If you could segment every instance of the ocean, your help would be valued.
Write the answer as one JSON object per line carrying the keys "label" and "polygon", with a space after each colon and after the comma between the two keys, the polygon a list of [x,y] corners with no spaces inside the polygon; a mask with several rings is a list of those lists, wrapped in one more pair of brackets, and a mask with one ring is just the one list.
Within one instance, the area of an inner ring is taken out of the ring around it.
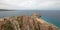
{"label": "ocean", "polygon": [[0,11],[0,18],[13,16],[19,16],[23,14],[24,13],[30,16],[32,13],[37,13],[41,15],[41,18],[45,19],[44,20],[57,26],[60,27],[60,10],[19,10],[17,11]]}

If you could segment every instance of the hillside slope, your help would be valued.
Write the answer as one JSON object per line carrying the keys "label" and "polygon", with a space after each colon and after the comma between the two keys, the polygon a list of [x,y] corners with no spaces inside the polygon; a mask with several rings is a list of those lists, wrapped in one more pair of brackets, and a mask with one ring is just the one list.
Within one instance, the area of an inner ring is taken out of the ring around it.
{"label": "hillside slope", "polygon": [[60,29],[59,29],[55,26],[47,22],[40,18],[39,17],[38,15],[34,14],[31,16],[25,16],[27,15],[18,16],[8,17],[0,18],[0,30],[60,30]]}

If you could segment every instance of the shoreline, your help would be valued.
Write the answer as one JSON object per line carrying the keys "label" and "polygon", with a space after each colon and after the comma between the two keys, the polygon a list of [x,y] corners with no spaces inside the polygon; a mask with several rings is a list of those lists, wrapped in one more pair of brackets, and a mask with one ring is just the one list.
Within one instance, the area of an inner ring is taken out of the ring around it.
{"label": "shoreline", "polygon": [[[5,20],[8,19],[8,21],[10,21],[12,17],[12,21],[10,22],[15,23],[17,21],[18,22],[18,20],[17,19],[18,17],[24,17],[22,18],[23,20],[25,19],[26,21],[27,19],[29,20],[28,17],[31,18],[30,20],[33,20],[34,19],[35,20],[35,24],[36,22],[39,22],[39,25],[41,23],[42,26],[41,26],[41,28],[43,27],[44,28],[46,27],[48,29],[47,27],[51,26],[50,28],[52,27],[53,29],[57,29],[60,30],[59,28],[51,23],[50,23],[41,18],[35,17],[34,16],[29,16],[27,17],[27,16],[24,15],[24,16],[11,16],[11,17],[3,17],[3,18],[0,18],[0,21],[4,21],[4,18]],[[14,22],[13,19],[16,19],[16,21]],[[15,25],[14,23],[13,25]],[[32,19],[32,18],[34,18]],[[19,26],[19,24],[18,25]],[[6,19],[5,19],[6,18]],[[10,18],[10,19],[9,18]],[[23,19],[24,18],[24,19]],[[25,19],[26,18],[26,19]],[[7,21],[6,21],[7,22]],[[13,22],[12,22],[13,21]],[[33,22],[33,21],[32,21]],[[17,24],[17,23],[16,23]],[[40,25],[39,26],[40,26]]]}
{"label": "shoreline", "polygon": [[44,20],[45,19],[39,18],[41,19],[48,24],[49,24],[59,29],[60,28],[55,25]]}

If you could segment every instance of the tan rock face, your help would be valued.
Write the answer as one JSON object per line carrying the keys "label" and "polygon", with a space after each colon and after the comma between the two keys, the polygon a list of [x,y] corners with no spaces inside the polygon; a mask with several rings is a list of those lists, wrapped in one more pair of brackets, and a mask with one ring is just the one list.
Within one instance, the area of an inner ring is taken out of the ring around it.
{"label": "tan rock face", "polygon": [[[40,19],[37,17],[34,18],[33,16],[31,17],[31,16],[19,16],[17,17],[16,15],[15,17],[9,17],[9,18],[6,18],[4,19],[4,18],[3,19],[0,19],[1,20],[0,22],[0,30],[60,30],[52,25],[50,25],[41,19]],[[3,22],[2,20],[4,20]],[[33,17],[33,18],[32,18]]]}

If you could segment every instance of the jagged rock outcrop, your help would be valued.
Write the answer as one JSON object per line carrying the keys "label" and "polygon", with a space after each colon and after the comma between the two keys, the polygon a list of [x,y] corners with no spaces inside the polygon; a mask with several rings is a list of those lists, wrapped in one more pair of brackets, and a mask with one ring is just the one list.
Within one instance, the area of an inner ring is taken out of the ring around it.
{"label": "jagged rock outcrop", "polygon": [[37,18],[39,17],[35,14],[36,15],[28,16],[24,15],[22,16],[18,16],[8,17],[0,18],[0,30],[60,30],[60,29],[59,29],[53,25],[48,23],[42,19],[41,18]]}

